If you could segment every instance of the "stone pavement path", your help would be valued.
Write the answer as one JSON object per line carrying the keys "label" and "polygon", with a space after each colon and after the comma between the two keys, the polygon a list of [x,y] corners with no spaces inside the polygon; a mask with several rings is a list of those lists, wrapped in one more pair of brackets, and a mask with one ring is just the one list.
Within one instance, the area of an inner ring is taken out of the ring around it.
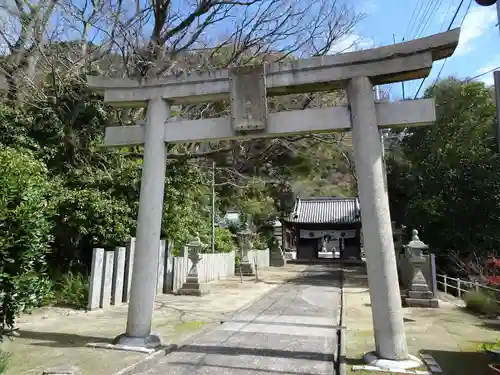
{"label": "stone pavement path", "polygon": [[336,329],[340,298],[340,274],[333,266],[323,265],[312,265],[300,277],[280,286],[212,331],[201,336],[174,352],[167,355],[159,360],[148,370],[134,375],[172,375],[211,374],[224,375],[273,374],[310,375],[314,374],[329,375],[333,374],[333,352],[336,345]]}

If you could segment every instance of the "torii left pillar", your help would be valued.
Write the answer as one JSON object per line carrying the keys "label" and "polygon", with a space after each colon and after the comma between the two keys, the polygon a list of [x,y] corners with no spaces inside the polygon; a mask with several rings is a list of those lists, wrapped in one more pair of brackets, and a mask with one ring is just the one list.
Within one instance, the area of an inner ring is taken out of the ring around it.
{"label": "torii left pillar", "polygon": [[160,98],[154,98],[148,102],[144,139],[144,153],[140,194],[140,201],[137,227],[136,244],[133,267],[133,277],[128,312],[126,332],[115,338],[115,343],[127,346],[153,348],[160,345],[161,341],[159,336],[151,332],[151,327],[156,289],[156,277],[162,218],[166,162],[166,145],[164,139],[164,122],[171,117],[170,104]]}

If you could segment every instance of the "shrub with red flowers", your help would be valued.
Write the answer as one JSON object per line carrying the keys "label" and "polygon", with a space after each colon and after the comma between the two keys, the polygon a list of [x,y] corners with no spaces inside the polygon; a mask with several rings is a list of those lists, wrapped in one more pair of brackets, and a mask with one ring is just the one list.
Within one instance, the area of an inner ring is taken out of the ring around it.
{"label": "shrub with red flowers", "polygon": [[500,276],[489,276],[486,278],[488,285],[500,286]]}
{"label": "shrub with red flowers", "polygon": [[496,286],[500,286],[500,273],[498,269],[500,266],[500,259],[495,257],[491,257],[487,262],[487,266],[485,268],[485,277],[488,285]]}

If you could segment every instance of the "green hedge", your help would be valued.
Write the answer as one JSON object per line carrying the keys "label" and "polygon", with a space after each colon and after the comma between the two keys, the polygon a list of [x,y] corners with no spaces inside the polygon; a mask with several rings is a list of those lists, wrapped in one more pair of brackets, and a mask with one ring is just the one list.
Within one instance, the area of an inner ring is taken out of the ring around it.
{"label": "green hedge", "polygon": [[45,165],[36,160],[34,156],[28,151],[2,147],[0,151],[0,260],[0,326],[0,333],[13,328],[15,317],[21,313],[44,304],[47,300],[52,298],[51,291],[51,284],[46,274],[46,255],[50,248],[53,227],[51,219],[54,208],[48,198],[51,190],[51,186]]}

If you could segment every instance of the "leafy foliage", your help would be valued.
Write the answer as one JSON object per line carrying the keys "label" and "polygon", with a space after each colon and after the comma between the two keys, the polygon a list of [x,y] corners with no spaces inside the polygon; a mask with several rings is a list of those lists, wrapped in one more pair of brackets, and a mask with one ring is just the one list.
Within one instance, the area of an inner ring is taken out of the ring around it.
{"label": "leafy foliage", "polygon": [[494,149],[494,138],[495,108],[490,91],[480,82],[464,82],[454,79],[446,79],[428,90],[426,96],[435,98],[437,109],[437,121],[434,126],[415,129],[401,143],[399,149],[392,153],[388,161],[388,181],[392,215],[398,222],[406,224],[409,229],[418,228],[444,261],[449,251],[457,251],[464,257],[474,252],[486,254],[490,251],[499,248],[500,240],[498,229],[500,225],[500,166],[498,156]]}
{"label": "leafy foliage", "polygon": [[52,234],[53,226],[50,220],[53,208],[48,199],[51,186],[48,177],[48,173],[44,164],[36,160],[33,154],[25,150],[20,151],[7,147],[1,147],[0,152],[0,164],[2,168],[0,175],[0,260],[0,327],[0,333],[7,329],[12,329],[15,317],[24,311],[28,311],[43,304],[50,296],[50,283],[46,276],[46,255],[49,250],[49,245],[53,238]]}

